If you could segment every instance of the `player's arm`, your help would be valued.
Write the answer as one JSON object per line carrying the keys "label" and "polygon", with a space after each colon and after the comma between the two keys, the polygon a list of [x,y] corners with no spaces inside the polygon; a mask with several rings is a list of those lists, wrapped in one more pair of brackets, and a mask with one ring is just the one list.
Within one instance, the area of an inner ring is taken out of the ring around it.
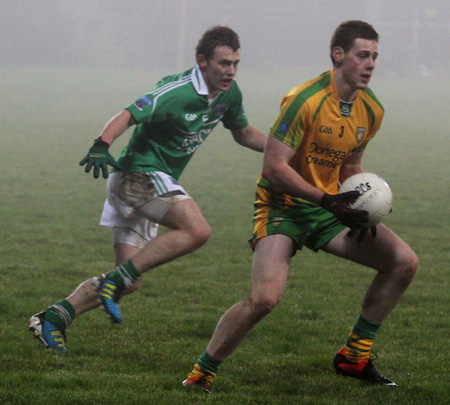
{"label": "player's arm", "polygon": [[339,180],[341,184],[349,177],[355,174],[364,172],[361,164],[364,151],[357,151],[352,153],[348,157],[343,163],[341,167],[339,176]]}
{"label": "player's arm", "polygon": [[239,144],[246,147],[256,151],[263,152],[268,137],[250,125],[248,125],[242,129],[238,130],[231,130],[232,135],[235,141]]}
{"label": "player's arm", "polygon": [[109,120],[103,129],[98,138],[94,141],[94,145],[90,148],[87,154],[79,163],[81,166],[86,165],[85,172],[89,173],[92,167],[94,168],[93,172],[94,178],[98,178],[101,169],[104,179],[108,178],[108,165],[109,165],[119,170],[122,170],[120,166],[110,154],[108,150],[109,146],[131,126],[135,124],[134,118],[128,110],[123,110]]}
{"label": "player's arm", "polygon": [[288,164],[296,151],[276,138],[269,136],[267,142],[264,155],[262,176],[272,184],[280,188],[285,192],[295,197],[299,197],[312,202],[319,204],[324,194],[324,193],[309,183]]}
{"label": "player's arm", "polygon": [[135,120],[131,114],[128,110],[124,109],[119,113],[111,118],[106,124],[99,136],[100,139],[110,145],[119,137],[131,126],[135,124]]}

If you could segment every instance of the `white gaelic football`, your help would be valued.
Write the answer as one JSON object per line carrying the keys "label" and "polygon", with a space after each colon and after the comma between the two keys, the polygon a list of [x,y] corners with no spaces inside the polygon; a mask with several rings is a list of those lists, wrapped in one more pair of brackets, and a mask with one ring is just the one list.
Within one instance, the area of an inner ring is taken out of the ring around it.
{"label": "white gaelic football", "polygon": [[355,190],[359,192],[360,195],[356,201],[349,206],[354,209],[366,210],[369,214],[369,221],[366,227],[370,227],[384,221],[392,210],[392,206],[393,198],[391,190],[388,184],[379,176],[375,174],[365,172],[351,176],[344,181],[340,187],[339,193]]}

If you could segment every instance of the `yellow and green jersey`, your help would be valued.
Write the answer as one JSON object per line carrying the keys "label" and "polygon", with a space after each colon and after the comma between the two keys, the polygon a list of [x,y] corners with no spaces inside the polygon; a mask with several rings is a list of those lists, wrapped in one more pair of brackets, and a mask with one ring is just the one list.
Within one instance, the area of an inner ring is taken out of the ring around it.
{"label": "yellow and green jersey", "polygon": [[[339,172],[342,164],[353,151],[362,151],[377,132],[380,127],[384,112],[383,107],[370,89],[358,91],[355,101],[351,104],[340,101],[336,87],[333,69],[318,77],[292,89],[283,99],[281,103],[281,111],[269,134],[295,150],[295,154],[289,163],[304,179],[322,191],[335,195],[338,191]],[[260,177],[257,184],[268,189],[275,189],[268,181]]]}
{"label": "yellow and green jersey", "polygon": [[223,122],[224,127],[230,130],[238,130],[247,126],[248,122],[243,109],[241,92],[235,80],[228,91],[219,93],[214,99],[209,99],[207,86],[198,67],[196,67],[185,72],[163,78],[157,84],[151,91],[140,98],[126,108],[132,115],[137,123],[130,141],[118,158],[118,162],[125,172],[144,172],[161,171],[178,180],[182,172],[195,152],[219,122]]}

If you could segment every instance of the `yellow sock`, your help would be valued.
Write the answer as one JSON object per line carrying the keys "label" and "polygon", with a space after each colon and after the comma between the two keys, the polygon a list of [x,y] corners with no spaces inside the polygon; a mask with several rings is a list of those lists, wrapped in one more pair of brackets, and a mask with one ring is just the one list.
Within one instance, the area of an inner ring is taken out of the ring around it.
{"label": "yellow sock", "polygon": [[346,356],[349,360],[357,362],[368,359],[370,356],[371,349],[373,345],[375,336],[380,325],[367,320],[360,316],[357,322],[354,326],[346,342],[345,349]]}
{"label": "yellow sock", "polygon": [[359,336],[352,332],[349,336],[346,343],[345,348],[345,354],[348,359],[352,361],[357,362],[370,358],[370,353],[373,343],[373,339],[365,339]]}

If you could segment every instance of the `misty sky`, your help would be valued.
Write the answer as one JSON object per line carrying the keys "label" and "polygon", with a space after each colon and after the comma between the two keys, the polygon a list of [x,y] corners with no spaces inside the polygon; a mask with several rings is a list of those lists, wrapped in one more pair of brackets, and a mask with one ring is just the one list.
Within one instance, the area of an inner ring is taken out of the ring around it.
{"label": "misty sky", "polygon": [[82,0],[3,0],[0,16],[0,66],[49,65],[136,67],[174,72],[190,68],[194,63],[194,49],[201,34],[208,28],[217,24],[228,25],[240,34],[241,42],[242,69],[274,69],[287,66],[329,66],[328,47],[333,30],[340,22],[350,19],[362,19],[374,25],[381,37],[378,69],[383,73],[394,75],[447,76],[450,44],[450,3],[446,0],[341,0],[337,2],[332,0],[226,0]]}

